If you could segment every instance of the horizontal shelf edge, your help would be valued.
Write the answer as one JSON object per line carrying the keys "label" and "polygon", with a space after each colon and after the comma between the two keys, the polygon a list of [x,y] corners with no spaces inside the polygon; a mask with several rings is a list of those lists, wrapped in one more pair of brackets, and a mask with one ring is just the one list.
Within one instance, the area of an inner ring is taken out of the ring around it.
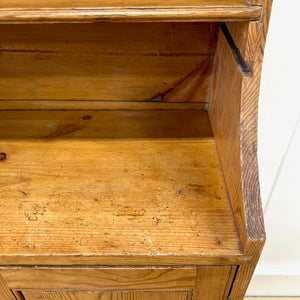
{"label": "horizontal shelf edge", "polygon": [[24,266],[30,267],[33,266],[50,266],[54,264],[56,267],[69,266],[75,267],[78,266],[93,266],[93,268],[97,266],[101,267],[106,266],[143,266],[151,264],[158,266],[178,266],[182,265],[187,266],[201,265],[204,266],[217,265],[221,266],[224,265],[247,264],[253,260],[252,256],[243,254],[242,253],[238,255],[226,255],[220,256],[216,255],[190,256],[180,256],[175,255],[171,256],[161,255],[154,255],[150,256],[144,255],[114,255],[110,256],[106,255],[90,255],[86,254],[82,255],[31,255],[0,255],[0,261],[1,265],[0,269],[4,269],[7,267],[11,268],[15,266],[19,267]]}
{"label": "horizontal shelf edge", "polygon": [[84,8],[62,9],[46,8],[30,10],[26,9],[0,9],[0,23],[4,24],[13,23],[57,23],[72,22],[87,23],[104,21],[119,22],[129,21],[136,22],[148,22],[175,21],[179,22],[196,21],[234,21],[257,20],[261,17],[262,6],[236,7],[232,8],[226,7],[188,7],[180,6],[178,7],[141,7],[119,8]]}

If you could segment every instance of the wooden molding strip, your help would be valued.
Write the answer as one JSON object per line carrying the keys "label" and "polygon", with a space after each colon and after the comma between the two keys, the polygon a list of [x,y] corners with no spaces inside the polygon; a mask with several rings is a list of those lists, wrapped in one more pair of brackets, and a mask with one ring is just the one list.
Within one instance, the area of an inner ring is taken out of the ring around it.
{"label": "wooden molding strip", "polygon": [[191,7],[177,6],[171,7],[143,7],[121,8],[87,8],[65,9],[54,9],[39,8],[30,10],[28,9],[0,9],[0,22],[5,24],[14,23],[59,23],[66,22],[70,23],[75,22],[87,23],[103,21],[120,22],[128,21],[135,22],[148,22],[175,21],[179,22],[196,21],[236,21],[259,20],[261,13],[261,6],[235,7],[202,7],[193,6]]}

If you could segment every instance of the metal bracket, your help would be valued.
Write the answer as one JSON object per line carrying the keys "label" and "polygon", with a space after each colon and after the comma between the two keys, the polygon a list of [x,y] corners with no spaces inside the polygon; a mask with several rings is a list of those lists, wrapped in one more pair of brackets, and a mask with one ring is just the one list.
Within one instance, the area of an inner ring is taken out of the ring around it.
{"label": "metal bracket", "polygon": [[242,72],[244,76],[250,77],[254,76],[253,75],[251,68],[250,68],[248,63],[246,62],[239,49],[229,29],[226,24],[224,22],[220,24],[220,27],[232,51],[234,57]]}

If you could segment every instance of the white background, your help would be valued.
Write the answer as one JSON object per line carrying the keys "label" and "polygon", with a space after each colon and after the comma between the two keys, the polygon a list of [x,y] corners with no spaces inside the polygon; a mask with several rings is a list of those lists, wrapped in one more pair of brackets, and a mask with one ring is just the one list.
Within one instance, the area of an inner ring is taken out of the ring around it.
{"label": "white background", "polygon": [[263,66],[259,111],[259,159],[261,192],[265,216],[267,236],[267,242],[265,248],[254,277],[248,290],[248,295],[265,296],[283,296],[287,295],[300,296],[300,74],[300,39],[299,24],[300,0],[274,0]]}

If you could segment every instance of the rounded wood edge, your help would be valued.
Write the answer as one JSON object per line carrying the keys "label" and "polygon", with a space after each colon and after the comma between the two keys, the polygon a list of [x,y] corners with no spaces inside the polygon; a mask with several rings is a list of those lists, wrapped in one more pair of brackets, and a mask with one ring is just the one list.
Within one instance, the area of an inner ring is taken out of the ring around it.
{"label": "rounded wood edge", "polygon": [[135,8],[101,8],[95,9],[87,8],[65,9],[59,9],[11,10],[0,10],[0,24],[45,23],[86,23],[106,21],[113,22],[123,22],[127,21],[136,22],[185,22],[208,21],[241,21],[258,20],[261,15],[261,6],[250,6],[248,7],[227,8],[219,7],[168,7],[163,7],[151,8],[147,7]]}

